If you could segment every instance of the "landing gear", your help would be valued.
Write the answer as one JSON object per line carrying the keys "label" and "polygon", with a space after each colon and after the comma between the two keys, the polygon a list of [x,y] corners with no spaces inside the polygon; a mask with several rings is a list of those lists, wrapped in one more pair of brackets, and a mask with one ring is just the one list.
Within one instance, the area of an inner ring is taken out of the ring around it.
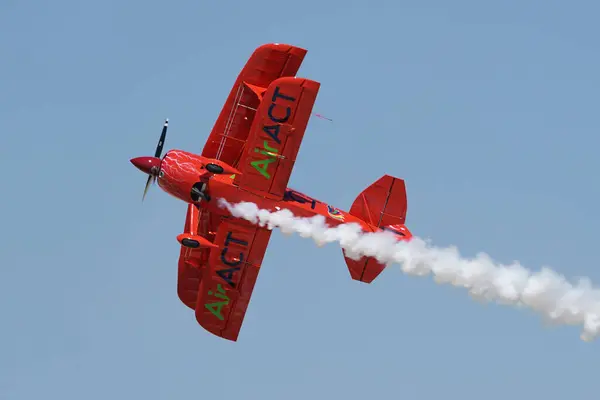
{"label": "landing gear", "polygon": [[200,179],[204,180],[194,184],[191,190],[190,196],[194,202],[198,202],[201,200],[208,202],[212,199],[206,192],[207,188],[207,182],[210,178],[210,174],[216,175],[222,174],[225,172],[224,167],[214,163],[207,163],[204,167],[209,174],[202,173]]}
{"label": "landing gear", "polygon": [[218,165],[213,163],[210,163],[205,166],[205,167],[208,172],[215,174],[221,174],[224,172],[224,168]]}
{"label": "landing gear", "polygon": [[202,199],[203,200],[207,202],[211,201],[211,197],[206,193],[207,183],[201,182],[196,182],[198,183],[194,184],[191,190],[191,197],[193,201],[198,202]]}

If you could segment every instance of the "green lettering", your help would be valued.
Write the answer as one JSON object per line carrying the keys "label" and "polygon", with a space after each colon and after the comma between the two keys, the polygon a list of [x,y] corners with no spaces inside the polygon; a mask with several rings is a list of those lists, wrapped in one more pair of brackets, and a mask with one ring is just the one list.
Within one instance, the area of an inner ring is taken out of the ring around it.
{"label": "green lettering", "polygon": [[274,158],[269,158],[271,159],[261,160],[256,160],[251,162],[251,165],[267,179],[270,179],[271,177],[267,170],[268,169],[268,165],[277,160]]}
{"label": "green lettering", "polygon": [[264,140],[263,144],[264,150],[259,149],[261,148],[255,148],[254,151],[261,154],[265,155],[269,157],[268,159],[252,161],[250,164],[267,179],[272,178],[268,171],[268,165],[273,162],[277,160],[277,158],[284,158],[278,154],[278,149],[270,147],[267,140]]}
{"label": "green lettering", "polygon": [[260,153],[260,154],[272,157],[278,157],[278,154],[276,153],[264,150],[260,150],[259,148],[255,148],[255,152]]}
{"label": "green lettering", "polygon": [[221,311],[222,307],[228,305],[228,302],[215,302],[217,303],[213,303],[205,304],[205,308],[206,308],[214,315],[220,320],[223,321],[224,317],[221,313]]}
{"label": "green lettering", "polygon": [[267,150],[271,152],[278,153],[278,150],[276,148],[272,148],[268,145],[268,141],[266,140],[264,140],[263,145],[263,147]]}
{"label": "green lettering", "polygon": [[263,144],[264,150],[259,148],[254,148],[255,152],[275,158],[280,157],[276,148],[273,148],[269,146],[267,140],[265,140]]}
{"label": "green lettering", "polygon": [[224,317],[221,312],[222,308],[228,305],[230,300],[226,294],[226,292],[221,285],[222,284],[217,284],[217,292],[212,292],[214,291],[209,290],[208,295],[216,297],[223,300],[218,302],[209,303],[205,304],[205,308],[207,309],[220,320],[223,321]]}

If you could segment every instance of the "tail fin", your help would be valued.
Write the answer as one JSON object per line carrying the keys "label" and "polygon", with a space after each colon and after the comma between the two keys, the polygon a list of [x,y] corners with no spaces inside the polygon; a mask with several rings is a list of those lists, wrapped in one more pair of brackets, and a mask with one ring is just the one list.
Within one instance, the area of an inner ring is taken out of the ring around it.
{"label": "tail fin", "polygon": [[[379,229],[390,230],[400,236],[411,236],[404,226],[396,227],[405,223],[407,208],[407,198],[404,180],[388,175],[384,175],[360,193],[353,203],[349,213],[361,219],[373,227],[374,232]],[[352,279],[367,283],[371,283],[383,270],[385,266],[372,257],[363,257],[359,260],[354,260],[346,256],[345,251],[343,251],[346,263],[349,269]]]}

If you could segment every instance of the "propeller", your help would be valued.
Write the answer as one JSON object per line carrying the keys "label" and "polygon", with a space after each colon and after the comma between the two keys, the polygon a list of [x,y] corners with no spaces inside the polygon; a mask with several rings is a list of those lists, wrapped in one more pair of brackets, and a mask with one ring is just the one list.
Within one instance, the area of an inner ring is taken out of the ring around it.
{"label": "propeller", "polygon": [[161,157],[162,152],[164,145],[164,143],[166,136],[168,125],[168,118],[167,118],[164,123],[160,138],[156,148],[154,157],[159,158]]}
{"label": "propeller", "polygon": [[[143,193],[142,202],[144,200],[151,185],[156,182],[161,165],[161,157],[168,127],[168,119],[166,119],[153,157],[137,157],[130,160],[133,165],[141,171],[149,175]],[[235,168],[220,160],[211,158],[209,159],[202,157],[206,163],[205,166],[205,171],[200,175],[201,181],[210,178],[211,175],[219,175],[223,174],[230,175],[237,174],[241,175],[241,172]]]}
{"label": "propeller", "polygon": [[160,157],[161,157],[168,127],[168,119],[166,119],[153,157],[138,157],[130,160],[137,168],[149,175],[143,193],[142,202],[144,200],[151,184],[156,182],[157,176],[160,166]]}
{"label": "propeller", "polygon": [[142,201],[143,202],[145,198],[149,188],[151,185],[152,182],[153,184],[156,178],[152,175],[149,175],[145,186],[143,194]]}

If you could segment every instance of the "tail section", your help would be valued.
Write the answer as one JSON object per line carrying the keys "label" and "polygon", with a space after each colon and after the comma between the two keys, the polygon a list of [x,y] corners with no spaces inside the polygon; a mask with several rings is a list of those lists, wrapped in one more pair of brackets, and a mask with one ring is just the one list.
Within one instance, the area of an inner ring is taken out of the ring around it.
{"label": "tail section", "polygon": [[[400,240],[409,239],[412,235],[404,225],[407,211],[407,198],[404,180],[388,175],[384,175],[360,193],[353,203],[349,213],[361,219],[371,226],[374,232],[383,230],[390,231],[396,234]],[[346,256],[344,251],[345,260],[350,272],[352,279],[367,283],[371,283],[383,270],[385,266],[372,257],[363,257],[359,260],[354,260]]]}

